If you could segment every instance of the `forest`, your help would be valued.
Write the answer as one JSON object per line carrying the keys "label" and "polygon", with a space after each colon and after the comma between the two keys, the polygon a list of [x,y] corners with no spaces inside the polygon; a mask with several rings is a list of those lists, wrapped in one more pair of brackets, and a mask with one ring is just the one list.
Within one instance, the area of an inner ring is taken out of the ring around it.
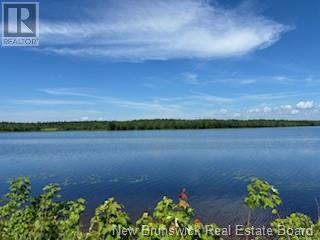
{"label": "forest", "polygon": [[253,120],[229,120],[207,119],[188,120],[180,119],[150,119],[152,120],[142,119],[143,120],[120,121],[75,121],[53,122],[22,123],[14,122],[0,122],[0,132],[11,132],[34,131],[96,131],[133,130],[157,130],[172,129],[170,130],[179,129],[204,129],[227,128],[250,128],[273,127],[286,127],[309,126],[320,126],[320,121],[294,120],[267,120],[263,119]]}

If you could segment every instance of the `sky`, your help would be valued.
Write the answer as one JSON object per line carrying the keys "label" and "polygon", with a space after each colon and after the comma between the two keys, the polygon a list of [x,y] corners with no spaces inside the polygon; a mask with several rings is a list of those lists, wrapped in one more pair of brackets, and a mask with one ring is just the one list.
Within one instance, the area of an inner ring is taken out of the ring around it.
{"label": "sky", "polygon": [[178,118],[191,119],[206,118],[229,119],[320,119],[320,47],[320,1],[316,0],[267,0],[255,1],[224,0],[217,1],[201,0],[69,0],[44,1],[40,2],[40,47],[0,47],[0,121],[30,122],[45,121],[120,120],[162,118]]}

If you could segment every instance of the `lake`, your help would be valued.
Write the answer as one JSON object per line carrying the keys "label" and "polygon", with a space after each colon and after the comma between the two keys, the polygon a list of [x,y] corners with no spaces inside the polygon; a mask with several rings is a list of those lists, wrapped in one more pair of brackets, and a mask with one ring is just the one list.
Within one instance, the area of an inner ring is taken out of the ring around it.
{"label": "lake", "polygon": [[[84,216],[84,223],[97,205],[112,196],[125,206],[132,219],[136,219],[143,211],[153,209],[164,194],[176,200],[182,186],[188,189],[191,204],[196,210],[195,215],[205,222],[215,222],[222,226],[231,223],[244,223],[247,211],[243,204],[243,199],[246,193],[246,186],[250,177],[255,176],[268,180],[279,188],[284,204],[280,210],[283,215],[295,210],[304,213],[315,219],[317,215],[316,198],[320,198],[320,127],[315,127],[296,128],[230,129],[202,130],[148,131],[86,132],[70,132],[0,133],[0,195],[7,193],[7,180],[20,176],[30,176],[33,183],[32,188],[35,193],[39,193],[45,184],[54,182],[61,184],[63,197],[70,200],[82,197],[87,200],[88,209]],[[258,212],[253,219],[257,224],[267,221],[271,215]]]}

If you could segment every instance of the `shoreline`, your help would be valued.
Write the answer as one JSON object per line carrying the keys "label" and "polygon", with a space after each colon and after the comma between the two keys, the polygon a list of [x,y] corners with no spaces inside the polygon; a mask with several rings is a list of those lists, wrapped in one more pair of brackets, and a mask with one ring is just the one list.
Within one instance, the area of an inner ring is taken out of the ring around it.
{"label": "shoreline", "polygon": [[139,131],[162,130],[191,130],[226,129],[244,129],[267,128],[301,127],[313,127],[320,126],[320,121],[314,120],[269,120],[263,119],[253,120],[238,120],[198,119],[191,120],[181,119],[140,119],[142,120],[119,121],[93,121],[47,122],[27,123],[5,122],[0,122],[0,132],[52,132],[85,131]]}

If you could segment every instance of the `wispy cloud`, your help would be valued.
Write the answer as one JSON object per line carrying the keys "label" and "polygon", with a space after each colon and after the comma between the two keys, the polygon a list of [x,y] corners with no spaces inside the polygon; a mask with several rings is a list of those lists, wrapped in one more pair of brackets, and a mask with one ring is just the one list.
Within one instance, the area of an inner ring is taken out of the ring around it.
{"label": "wispy cloud", "polygon": [[94,10],[96,16],[82,22],[75,21],[63,22],[42,22],[41,30],[42,42],[47,46],[40,50],[61,55],[89,56],[125,60],[132,60],[137,61],[155,59],[163,60],[177,58],[212,58],[237,56],[245,54],[251,51],[268,47],[280,39],[281,35],[291,28],[255,13],[253,9],[240,7],[233,9],[226,9],[210,1],[204,0],[158,0],[154,1],[144,0],[131,1],[127,0],[121,1],[110,1]]}
{"label": "wispy cloud", "polygon": [[83,105],[92,104],[92,102],[88,101],[69,100],[53,99],[22,99],[17,100],[8,100],[7,103],[30,105]]}
{"label": "wispy cloud", "polygon": [[198,80],[198,75],[197,73],[189,72],[185,72],[187,73],[183,73],[181,77],[182,77],[183,82],[187,83],[188,84],[195,85],[199,85],[200,83],[199,78]]}
{"label": "wispy cloud", "polygon": [[[46,93],[50,95],[70,96],[93,99],[93,100],[98,101],[107,102],[121,106],[127,107],[138,108],[144,108],[155,107],[160,105],[165,104],[174,108],[180,108],[180,106],[187,102],[192,102],[195,104],[227,104],[238,103],[242,101],[248,103],[251,101],[253,102],[271,100],[283,100],[288,99],[294,97],[299,97],[307,95],[311,96],[315,95],[319,95],[319,92],[310,92],[306,93],[294,91],[292,92],[285,92],[252,94],[234,94],[230,96],[222,96],[214,95],[202,92],[192,91],[188,95],[172,97],[154,97],[150,100],[142,101],[133,101],[131,100],[95,94],[76,89],[64,88],[54,88],[52,89],[40,89],[40,91]],[[300,104],[309,105],[314,102],[308,101],[301,101]]]}
{"label": "wispy cloud", "polygon": [[[74,88],[53,88],[39,90],[49,96],[39,99],[27,99],[6,101],[6,103],[12,106],[27,106],[40,105],[34,110],[39,117],[41,111],[49,115],[40,116],[39,120],[53,120],[54,116],[54,112],[48,110],[47,106],[66,105],[60,109],[62,114],[57,113],[56,120],[72,120],[76,119],[81,120],[88,119],[92,120],[101,118],[106,119],[118,119],[151,118],[219,118],[224,119],[237,118],[241,119],[252,118],[273,118],[300,119],[304,118],[311,119],[315,119],[319,115],[320,106],[313,100],[298,101],[290,99],[293,95],[295,100],[299,97],[299,93],[293,92],[256,94],[225,96],[218,96],[200,92],[192,92],[188,95],[168,97],[153,97],[149,99],[139,100],[134,100],[103,95],[96,89],[87,90]],[[15,115],[12,108],[6,115],[4,111],[0,111],[0,116],[2,120],[13,119]],[[89,107],[79,109],[77,105],[83,104],[90,104]],[[53,96],[59,96],[59,99],[52,99]],[[93,108],[100,111],[91,111]],[[108,112],[104,112],[107,108]]]}
{"label": "wispy cloud", "polygon": [[141,83],[140,86],[146,88],[150,89],[154,89],[157,88],[157,85],[153,84],[154,83],[144,82],[146,83]]}
{"label": "wispy cloud", "polygon": [[0,111],[0,121],[26,122],[52,121],[78,121],[83,119],[82,116],[86,115],[89,120],[98,120],[102,117],[110,119],[111,117],[110,113],[102,111],[85,110],[87,111],[72,109],[49,109],[33,109],[18,111],[12,110]]}
{"label": "wispy cloud", "polygon": [[[306,93],[298,92],[276,92],[274,93],[270,93],[252,94],[244,94],[239,96],[238,99],[241,100],[247,100],[245,101],[252,100],[260,101],[269,100],[276,100],[287,99],[289,98],[302,96],[306,95]],[[314,93],[307,93],[307,95],[320,94],[318,93],[312,92]]]}
{"label": "wispy cloud", "polygon": [[89,99],[97,104],[98,103],[106,103],[114,105],[119,107],[126,108],[142,110],[147,110],[151,112],[177,112],[182,108],[178,105],[172,104],[168,104],[164,105],[158,102],[154,101],[135,101],[119,98],[87,93],[78,91],[73,89],[61,88],[57,88],[53,89],[41,89],[40,91],[51,95],[68,96],[83,97]]}
{"label": "wispy cloud", "polygon": [[279,75],[269,75],[247,76],[235,76],[235,74],[231,74],[223,77],[219,76],[200,74],[202,73],[198,71],[194,70],[189,72],[184,72],[176,76],[174,79],[176,81],[182,82],[186,84],[199,86],[223,84],[228,85],[232,84],[233,85],[237,85],[241,86],[262,84],[269,85],[291,85],[298,82],[301,82],[301,79],[290,77]]}
{"label": "wispy cloud", "polygon": [[93,95],[83,92],[83,89],[73,88],[51,88],[49,89],[39,89],[39,91],[50,95],[61,96],[70,96],[85,97],[89,97],[93,96]]}

